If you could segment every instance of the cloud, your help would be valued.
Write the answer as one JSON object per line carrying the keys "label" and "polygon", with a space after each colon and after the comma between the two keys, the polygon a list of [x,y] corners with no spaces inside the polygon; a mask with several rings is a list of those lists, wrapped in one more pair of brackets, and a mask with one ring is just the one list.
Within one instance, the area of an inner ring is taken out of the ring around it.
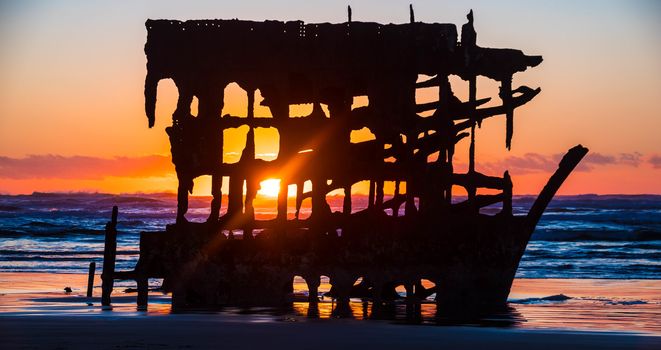
{"label": "cloud", "polygon": [[[598,153],[593,153],[589,152],[585,157],[582,162],[594,165],[608,165],[616,163],[617,160],[615,156],[611,155],[606,155]],[[560,159],[561,155],[557,155],[557,158]]]}
{"label": "cloud", "polygon": [[[38,155],[31,155],[23,158],[15,158],[0,156],[0,178],[13,179],[65,179],[100,180],[109,177],[157,177],[169,175],[175,172],[169,156],[153,155],[134,157],[124,157],[106,158],[82,156]],[[477,169],[481,172],[489,174],[498,174],[508,169],[512,174],[549,173],[555,171],[563,154],[546,155],[537,153],[527,153],[521,156],[512,156],[498,161],[482,161],[478,160]],[[661,169],[661,155],[656,154],[646,158],[639,152],[622,153],[615,155],[596,153],[589,153],[577,167],[577,171],[592,171],[597,167],[618,165],[623,166],[636,167],[646,163],[657,169]],[[465,165],[455,160],[455,168],[459,171]],[[275,154],[263,154],[263,156],[275,156]]]}
{"label": "cloud", "polygon": [[[524,174],[546,172],[546,173],[555,171],[564,154],[545,155],[537,153],[527,153],[522,156],[513,156],[500,160],[492,162],[478,162],[477,166],[482,171],[486,173],[499,173],[508,169],[511,173]],[[643,156],[640,152],[622,153],[615,155],[604,154],[595,152],[589,152],[575,170],[588,172],[593,171],[596,167],[616,165],[634,167],[638,167],[643,161]],[[661,167],[661,156],[657,156],[656,163],[650,157],[649,161],[655,167]]]}
{"label": "cloud", "polygon": [[522,174],[551,171],[557,167],[557,163],[554,156],[543,155],[536,153],[527,153],[522,156],[512,156],[505,159],[491,162],[478,162],[477,166],[482,172],[494,174],[508,170],[513,173]]}
{"label": "cloud", "polygon": [[619,156],[619,163],[637,167],[641,164],[642,160],[642,154],[638,152],[633,152],[635,153],[621,153]]}
{"label": "cloud", "polygon": [[642,154],[638,152],[633,152],[631,153],[622,153],[615,155],[606,155],[598,153],[588,153],[577,169],[579,171],[592,171],[596,166],[613,165],[618,165],[634,167],[638,167],[642,162]]}
{"label": "cloud", "polygon": [[72,156],[68,157],[56,155],[31,155],[24,158],[13,158],[0,156],[0,178],[19,179],[74,179],[99,180],[109,176],[120,177],[140,177],[163,176],[174,172],[174,168],[168,156],[152,155],[137,157],[126,157],[104,158],[81,156]]}
{"label": "cloud", "polygon": [[648,163],[649,163],[656,169],[661,169],[661,155],[653,155],[648,159]]}

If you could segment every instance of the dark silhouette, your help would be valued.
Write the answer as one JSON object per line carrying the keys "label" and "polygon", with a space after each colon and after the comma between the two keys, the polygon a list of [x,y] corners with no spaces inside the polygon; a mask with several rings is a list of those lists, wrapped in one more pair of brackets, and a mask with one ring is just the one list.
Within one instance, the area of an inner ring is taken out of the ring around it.
{"label": "dark silhouette", "polygon": [[[478,173],[475,164],[476,130],[485,118],[506,115],[506,146],[509,150],[513,133],[513,110],[534,98],[541,90],[522,86],[512,90],[512,75],[540,64],[542,56],[526,56],[520,50],[483,48],[477,45],[471,10],[458,43],[455,25],[416,22],[410,6],[410,24],[386,24],[354,22],[348,7],[349,22],[339,24],[267,21],[259,22],[232,20],[147,20],[145,104],[150,127],[154,125],[157,84],[162,79],[173,79],[180,94],[171,127],[166,128],[171,143],[172,159],[179,179],[177,221],[163,232],[141,234],[140,259],[134,271],[114,273],[116,278],[135,278],[142,283],[141,303],[146,304],[146,278],[164,277],[163,289],[172,291],[175,307],[272,304],[284,303],[292,289],[292,278],[300,274],[309,285],[311,305],[316,303],[320,275],[329,275],[338,312],[347,311],[350,296],[371,297],[374,312],[398,297],[393,288],[404,284],[411,305],[435,293],[438,306],[445,312],[504,308],[520,258],[543,210],[567,176],[588,150],[579,145],[569,151],[528,216],[512,216],[512,184],[508,171],[501,178]],[[189,223],[186,219],[188,196],[196,176],[212,175],[212,210],[206,223]],[[260,181],[270,178],[281,179],[276,219],[255,220],[253,203]],[[237,164],[223,163],[223,130],[248,125],[247,143]],[[275,127],[279,135],[279,154],[273,162],[255,159],[255,128]],[[248,93],[246,117],[222,115],[224,87],[235,81]],[[500,106],[478,108],[491,99],[477,99],[477,75],[500,81]],[[469,166],[467,173],[454,173],[453,160],[456,143],[470,135]],[[366,179],[370,184],[367,209],[353,210],[351,186]],[[455,97],[448,76],[456,75],[469,82],[468,102]],[[342,212],[332,212],[325,195],[336,189],[344,190],[344,206]],[[295,219],[287,220],[287,185],[297,185]],[[416,103],[416,90],[429,87],[439,88],[436,102]],[[311,115],[294,119],[289,113],[290,104],[312,103],[314,107]],[[254,116],[255,90],[259,90],[273,117]],[[373,141],[351,143],[350,133],[366,127],[377,137]],[[312,198],[311,216],[303,221],[298,215],[303,198]],[[482,207],[502,203],[502,212],[492,216],[479,213]],[[453,186],[465,187],[469,198],[453,202]],[[368,96],[369,105],[351,109],[354,96]],[[384,182],[393,181],[396,189],[392,199],[385,199]],[[243,230],[243,239],[227,239],[223,231]],[[228,180],[227,203],[222,203],[221,184]],[[193,96],[199,100],[198,116],[190,114]],[[420,282],[424,278],[437,285],[426,290]],[[479,189],[496,190],[497,194],[478,194]],[[306,180],[312,183],[312,191],[302,191]],[[219,215],[223,204],[227,214]],[[320,105],[327,105],[328,116]],[[420,81],[420,74],[430,78]]]}

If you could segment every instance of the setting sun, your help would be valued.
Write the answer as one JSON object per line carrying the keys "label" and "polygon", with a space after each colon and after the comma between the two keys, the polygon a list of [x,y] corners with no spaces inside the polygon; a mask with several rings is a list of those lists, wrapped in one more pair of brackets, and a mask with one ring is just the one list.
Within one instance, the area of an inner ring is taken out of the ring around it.
{"label": "setting sun", "polygon": [[260,184],[260,188],[258,192],[258,193],[269,197],[277,197],[280,190],[280,180],[278,179],[267,179],[269,180],[262,181]]}

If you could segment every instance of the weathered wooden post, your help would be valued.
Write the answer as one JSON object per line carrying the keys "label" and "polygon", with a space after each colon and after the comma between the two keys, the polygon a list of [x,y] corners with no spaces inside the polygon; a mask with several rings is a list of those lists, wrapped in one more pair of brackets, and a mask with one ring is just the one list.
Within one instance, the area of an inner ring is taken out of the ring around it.
{"label": "weathered wooden post", "polygon": [[146,309],[148,302],[148,278],[141,276],[136,277],[138,295],[137,296],[137,305],[139,309]]}
{"label": "weathered wooden post", "polygon": [[512,206],[513,186],[509,172],[505,170],[503,177],[503,200],[502,213],[506,215],[512,215]]}
{"label": "weathered wooden post", "polygon": [[110,294],[112,293],[114,282],[114,273],[116,257],[116,245],[117,232],[116,228],[117,222],[118,210],[118,206],[113,206],[111,221],[106,224],[105,233],[104,260],[103,258],[103,269],[101,277],[102,279],[102,305],[107,306],[111,304]]}
{"label": "weathered wooden post", "polygon": [[308,287],[308,300],[309,304],[317,304],[319,300],[318,297],[318,289],[320,285],[320,276],[311,276],[309,275],[304,278]]}
{"label": "weathered wooden post", "polygon": [[91,262],[89,266],[87,292],[86,296],[89,298],[92,297],[93,292],[93,288],[95,271],[96,264],[95,262]]}

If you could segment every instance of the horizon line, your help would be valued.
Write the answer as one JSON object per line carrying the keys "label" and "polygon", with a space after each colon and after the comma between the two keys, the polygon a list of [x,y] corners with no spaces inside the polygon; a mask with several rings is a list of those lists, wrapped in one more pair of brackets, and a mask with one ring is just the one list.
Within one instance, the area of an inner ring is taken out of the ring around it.
{"label": "horizon line", "polygon": [[[43,194],[48,195],[102,195],[115,196],[138,195],[142,195],[146,196],[153,195],[161,195],[176,196],[177,192],[171,191],[147,192],[124,192],[116,193],[92,191],[54,191],[50,192],[38,191],[34,191],[30,193],[13,193],[0,192],[0,196],[30,196]],[[661,193],[581,193],[579,194],[557,194],[553,197],[565,197],[588,196],[661,196]],[[513,194],[513,197],[536,197],[540,194]],[[191,195],[188,197],[205,198],[211,198],[211,195]],[[356,193],[352,193],[352,196],[366,197],[369,195],[358,192]],[[344,197],[343,195],[337,194],[330,195],[326,197]],[[452,197],[468,197],[464,194],[456,194]],[[223,193],[222,196],[226,197],[228,193]],[[269,196],[262,196],[269,198],[276,198]],[[290,195],[287,197],[296,197]]]}

